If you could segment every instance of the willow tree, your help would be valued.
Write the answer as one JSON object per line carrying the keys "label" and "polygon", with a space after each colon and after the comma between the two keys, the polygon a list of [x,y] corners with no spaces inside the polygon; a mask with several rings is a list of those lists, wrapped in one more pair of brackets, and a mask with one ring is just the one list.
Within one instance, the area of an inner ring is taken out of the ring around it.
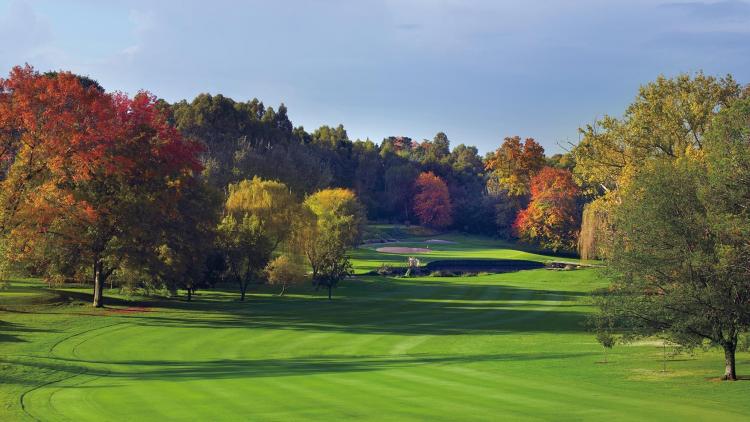
{"label": "willow tree", "polygon": [[277,248],[289,235],[292,224],[292,219],[297,212],[298,205],[287,187],[283,183],[264,180],[256,177],[251,180],[245,180],[229,186],[229,194],[225,204],[225,215],[218,227],[218,243],[226,259],[228,273],[238,284],[240,292],[240,300],[244,301],[247,289],[252,282],[258,282],[263,276],[263,271]]}

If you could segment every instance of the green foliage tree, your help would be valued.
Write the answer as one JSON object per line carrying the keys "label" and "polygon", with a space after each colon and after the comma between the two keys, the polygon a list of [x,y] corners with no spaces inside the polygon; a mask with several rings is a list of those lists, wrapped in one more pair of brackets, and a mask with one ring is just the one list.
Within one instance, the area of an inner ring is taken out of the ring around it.
{"label": "green foliage tree", "polygon": [[416,166],[407,162],[401,164],[393,165],[386,168],[384,176],[384,193],[390,214],[397,217],[401,221],[408,221],[411,215],[410,211],[412,202],[413,190],[413,184],[419,174],[419,171]]}
{"label": "green foliage tree", "polygon": [[646,163],[628,186],[621,191],[622,205],[617,208],[614,218],[614,227],[617,234],[609,264],[616,279],[611,287],[597,297],[602,317],[610,325],[623,330],[631,337],[658,334],[683,347],[695,347],[707,343],[723,348],[725,356],[725,371],[723,379],[737,380],[735,356],[739,335],[750,328],[750,247],[747,241],[750,235],[750,147],[747,142],[750,131],[750,101],[744,100],[725,110],[716,118],[712,128],[701,141],[702,148],[675,159],[654,159]]}
{"label": "green foliage tree", "polygon": [[246,214],[239,216],[240,220],[234,215],[230,214],[223,218],[217,229],[218,237],[218,244],[226,259],[227,270],[231,278],[238,284],[240,292],[240,300],[244,301],[247,289],[253,281],[258,281],[262,275],[262,271],[270,259],[273,249],[272,241],[265,235],[261,221],[257,216]]}
{"label": "green foliage tree", "polygon": [[674,160],[703,148],[705,135],[715,114],[721,109],[729,107],[743,95],[741,87],[731,77],[717,78],[699,73],[694,75],[682,74],[674,78],[660,77],[655,81],[641,87],[635,101],[629,106],[622,119],[606,116],[580,130],[583,137],[581,141],[572,151],[575,162],[574,173],[585,194],[596,199],[589,212],[585,212],[582,224],[585,236],[581,245],[581,252],[586,252],[587,258],[604,257],[611,249],[612,227],[608,216],[620,202],[618,190],[630,183],[646,161],[655,158]]}
{"label": "green foliage tree", "polygon": [[601,344],[604,349],[604,363],[607,363],[608,361],[607,351],[613,348],[616,343],[616,337],[610,333],[606,331],[598,331],[596,334],[597,343]]}
{"label": "green foliage tree", "polygon": [[[177,203],[171,215],[159,229],[158,234],[160,238],[156,256],[157,261],[152,266],[155,273],[165,286],[174,291],[179,288],[185,288],[189,302],[199,286],[208,284],[209,273],[208,258],[212,253],[220,210],[219,206],[221,202],[218,193],[202,180],[196,180],[184,189],[184,193]],[[145,252],[144,257],[148,258],[153,255]]]}

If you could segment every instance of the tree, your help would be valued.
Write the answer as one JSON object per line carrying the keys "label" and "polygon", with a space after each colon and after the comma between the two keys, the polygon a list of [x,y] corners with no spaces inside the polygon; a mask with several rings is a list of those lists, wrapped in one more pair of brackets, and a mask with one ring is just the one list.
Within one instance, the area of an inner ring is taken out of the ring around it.
{"label": "tree", "polygon": [[750,247],[747,240],[750,235],[750,149],[746,139],[750,131],[750,101],[744,100],[721,112],[703,140],[702,154],[688,154],[676,159],[656,159],[646,163],[621,194],[622,204],[615,212],[614,225],[617,235],[609,262],[614,278],[612,286],[597,298],[601,317],[633,337],[657,334],[684,347],[697,347],[707,342],[725,350],[725,380],[737,380],[735,356],[739,335],[750,328]]}
{"label": "tree", "polygon": [[268,281],[270,285],[281,285],[281,290],[278,296],[283,296],[288,286],[292,284],[300,282],[304,279],[305,274],[303,266],[296,262],[286,255],[281,255],[269,262],[265,269]]}
{"label": "tree", "polygon": [[304,204],[315,214],[317,227],[323,232],[327,232],[334,236],[335,240],[346,248],[355,246],[359,243],[365,219],[364,211],[354,192],[347,189],[336,188],[321,190],[305,199]]}
{"label": "tree", "polygon": [[532,138],[527,138],[522,144],[519,136],[513,137],[506,137],[501,147],[487,157],[485,167],[488,171],[492,172],[488,186],[497,189],[506,191],[510,196],[521,196],[529,194],[530,179],[545,166],[544,148]]}
{"label": "tree", "polygon": [[546,248],[556,251],[560,249],[574,249],[577,241],[580,218],[580,213],[578,205],[579,188],[575,183],[570,172],[565,170],[546,167],[531,179],[531,201],[528,207],[520,212],[517,216],[514,225],[519,237],[528,241],[535,242]]}
{"label": "tree", "polygon": [[229,186],[229,193],[225,205],[225,215],[218,227],[219,246],[226,258],[228,274],[238,283],[240,291],[240,300],[244,301],[247,289],[252,282],[260,280],[273,252],[289,235],[292,218],[298,208],[293,197],[284,184],[255,177],[251,180],[245,180]]}
{"label": "tree", "polygon": [[682,74],[674,78],[660,77],[655,81],[641,87],[635,101],[629,106],[622,119],[606,116],[580,130],[583,137],[581,141],[572,151],[575,163],[574,173],[585,195],[595,198],[594,202],[584,215],[582,224],[586,235],[581,244],[582,255],[604,258],[611,250],[612,227],[609,216],[620,202],[618,190],[628,185],[641,169],[644,162],[653,158],[674,160],[703,148],[705,134],[709,128],[713,117],[719,110],[729,107],[743,95],[741,87],[729,76],[720,79],[700,73],[694,75]]}
{"label": "tree", "polygon": [[348,248],[355,246],[359,241],[361,234],[361,227],[364,222],[364,212],[352,191],[344,189],[326,189],[309,196],[304,203],[304,207],[295,220],[293,232],[293,243],[297,249],[302,251],[312,269],[312,280],[316,288],[323,287],[327,288],[329,301],[332,297],[332,289],[336,287],[338,283],[350,274],[352,269],[351,264],[346,254]]}
{"label": "tree", "polygon": [[599,331],[596,334],[597,343],[598,341],[604,349],[604,363],[608,363],[607,356],[607,351],[613,348],[616,343],[616,339],[611,333],[604,331]]}
{"label": "tree", "polygon": [[3,182],[3,228],[13,246],[15,259],[25,259],[42,251],[47,255],[60,254],[90,263],[94,278],[94,307],[103,306],[103,287],[107,278],[132,251],[143,248],[142,244],[170,213],[184,186],[200,168],[197,157],[201,147],[185,140],[168,124],[168,116],[158,107],[155,97],[143,91],[131,99],[124,95],[108,95],[98,86],[67,72],[41,75],[28,66],[14,68],[9,79],[3,80],[0,112],[2,125],[16,143]]}
{"label": "tree", "polygon": [[442,179],[431,172],[421,173],[415,182],[414,187],[416,194],[414,198],[414,212],[417,216],[421,224],[429,227],[440,228],[444,228],[448,226],[452,223],[452,212],[453,212],[449,190],[447,185]]}
{"label": "tree", "polygon": [[386,168],[384,175],[384,193],[389,212],[393,216],[397,216],[402,221],[408,221],[409,219],[412,201],[414,181],[419,174],[419,170],[412,163],[405,162],[389,163]]}
{"label": "tree", "polygon": [[159,238],[152,243],[159,244],[155,255],[144,250],[143,259],[138,266],[142,268],[151,267],[155,275],[171,290],[175,291],[179,288],[184,288],[187,293],[187,300],[190,301],[197,288],[208,284],[211,277],[208,259],[213,252],[220,209],[220,196],[205,181],[197,179],[184,188],[182,195],[175,205],[173,212],[156,233]]}

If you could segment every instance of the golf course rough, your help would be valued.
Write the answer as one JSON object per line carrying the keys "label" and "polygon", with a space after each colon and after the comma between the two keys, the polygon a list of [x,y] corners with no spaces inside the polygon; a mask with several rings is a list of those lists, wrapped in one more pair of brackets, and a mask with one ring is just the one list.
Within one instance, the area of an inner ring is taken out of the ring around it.
{"label": "golf course rough", "polygon": [[[583,325],[592,308],[587,292],[606,285],[596,270],[554,271],[539,269],[499,274],[446,278],[396,278],[359,275],[336,288],[333,302],[308,287],[298,288],[283,298],[264,288],[252,292],[243,304],[233,290],[200,291],[191,303],[176,300],[130,303],[124,298],[113,298],[114,306],[100,311],[82,305],[88,290],[69,289],[59,292],[58,302],[47,297],[42,303],[14,301],[15,296],[49,295],[38,281],[14,281],[10,289],[0,292],[0,303],[6,310],[0,316],[0,421],[204,420],[317,421],[349,420],[468,421],[479,420],[743,420],[750,416],[750,382],[721,383],[710,380],[722,373],[722,356],[717,350],[670,357],[663,373],[663,349],[653,342],[616,346],[602,365],[603,350]],[[511,245],[478,238],[455,236],[446,238],[457,243],[431,245],[429,259],[520,259],[544,262],[553,258],[514,250]],[[361,275],[385,262],[400,263],[404,257],[364,248],[352,252],[356,271]],[[738,371],[750,370],[748,354],[738,354]],[[409,239],[395,246],[416,246],[422,239]]]}

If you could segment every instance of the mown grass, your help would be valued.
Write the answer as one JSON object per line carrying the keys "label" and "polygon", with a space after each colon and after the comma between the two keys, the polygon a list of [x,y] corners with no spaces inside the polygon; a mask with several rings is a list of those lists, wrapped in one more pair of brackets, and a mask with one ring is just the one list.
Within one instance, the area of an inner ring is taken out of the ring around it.
{"label": "mown grass", "polygon": [[[606,284],[595,270],[559,271],[540,270],[450,278],[396,278],[360,275],[341,284],[331,302],[308,286],[294,288],[289,296],[278,297],[272,289],[256,288],[245,303],[238,302],[236,292],[221,289],[201,292],[191,304],[182,300],[111,296],[109,307],[99,311],[88,307],[88,290],[75,289],[50,290],[35,280],[18,280],[0,294],[0,375],[0,420],[338,420],[347,419],[370,420],[706,420],[747,418],[750,382],[722,383],[710,380],[723,372],[721,356],[716,350],[671,357],[662,373],[662,348],[657,340],[614,348],[607,364],[602,364],[603,351],[585,327],[586,316],[592,311],[587,292]],[[466,236],[439,236],[459,243],[451,245],[431,245],[423,260],[466,258],[520,259],[544,262],[551,257],[511,249],[508,244]],[[355,268],[361,275],[385,262],[404,263],[406,256],[379,254],[369,245],[353,253]],[[750,359],[743,352],[738,361],[740,372],[749,367]],[[424,245],[424,238],[408,238],[407,245]]]}

